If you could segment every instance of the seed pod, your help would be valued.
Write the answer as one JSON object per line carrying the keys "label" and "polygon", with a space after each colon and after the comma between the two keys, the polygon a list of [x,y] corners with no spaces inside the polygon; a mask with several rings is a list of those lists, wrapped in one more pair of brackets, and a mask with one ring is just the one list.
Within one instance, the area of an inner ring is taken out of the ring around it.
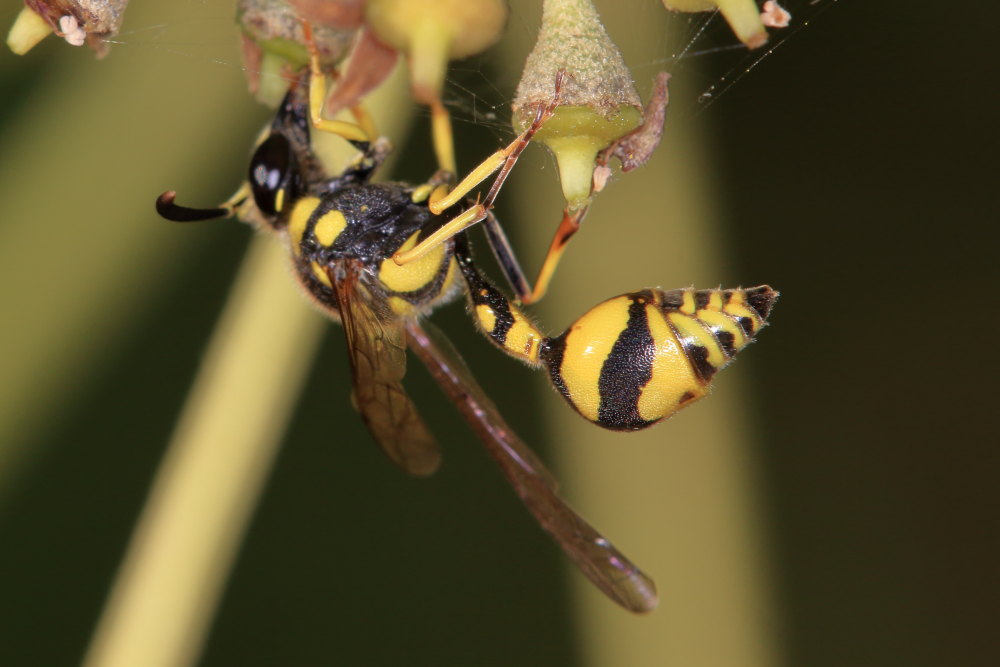
{"label": "seed pod", "polygon": [[516,131],[521,132],[532,122],[539,107],[548,107],[556,97],[556,79],[560,71],[565,72],[558,95],[558,107],[533,138],[552,149],[558,163],[562,188],[570,210],[580,210],[589,204],[596,154],[641,125],[643,109],[631,75],[617,47],[611,40],[590,0],[544,0],[542,24],[536,44],[528,58],[512,105],[513,113],[512,123]]}
{"label": "seed pod", "polygon": [[508,8],[504,0],[369,0],[365,7],[367,23],[380,39],[388,45],[406,54],[410,62],[411,82],[414,98],[425,105],[439,101],[448,60],[466,57],[482,51],[497,41],[506,22]]}
{"label": "seed pod", "polygon": [[760,12],[754,0],[662,0],[665,7],[670,10],[685,12],[691,12],[720,11],[726,19],[738,39],[751,49],[760,47],[767,42],[768,36],[760,16]]}

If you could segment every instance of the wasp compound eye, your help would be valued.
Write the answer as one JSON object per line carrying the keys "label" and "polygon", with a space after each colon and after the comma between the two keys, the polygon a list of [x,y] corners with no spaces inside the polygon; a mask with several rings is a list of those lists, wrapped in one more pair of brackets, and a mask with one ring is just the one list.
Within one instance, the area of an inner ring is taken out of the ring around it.
{"label": "wasp compound eye", "polygon": [[279,215],[287,203],[295,200],[299,194],[300,180],[298,165],[293,153],[289,140],[282,134],[272,134],[256,150],[251,160],[249,170],[249,181],[255,202],[263,214],[272,216]]}

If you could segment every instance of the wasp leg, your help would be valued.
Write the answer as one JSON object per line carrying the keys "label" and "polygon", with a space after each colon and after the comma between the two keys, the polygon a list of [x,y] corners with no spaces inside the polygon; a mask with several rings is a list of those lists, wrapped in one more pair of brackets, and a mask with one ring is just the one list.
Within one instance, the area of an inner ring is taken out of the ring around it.
{"label": "wasp leg", "polygon": [[370,141],[375,141],[379,136],[376,125],[372,116],[361,104],[350,108],[350,111],[358,125],[366,135]]}
{"label": "wasp leg", "polygon": [[318,50],[313,39],[311,27],[304,19],[302,23],[305,41],[310,53],[309,102],[309,115],[311,125],[318,130],[329,132],[340,136],[349,141],[367,144],[372,142],[378,137],[374,133],[374,124],[366,112],[357,106],[351,110],[358,123],[322,118],[322,112],[327,92],[326,76],[320,64]]}
{"label": "wasp leg", "polygon": [[394,254],[393,259],[400,266],[421,258],[430,250],[486,218],[486,211],[492,204],[499,189],[517,158],[530,139],[524,132],[512,144],[496,152],[473,170],[449,193],[446,187],[439,186],[431,193],[428,205],[432,213],[439,214],[462,200],[477,186],[499,169],[502,169],[483,204],[477,204],[450,220],[411,249]]}
{"label": "wasp leg", "polygon": [[[429,204],[430,211],[437,215],[462,201],[473,190],[493,174],[498,172],[484,200],[473,208],[482,207],[486,212],[490,209],[515,163],[534,135],[554,112],[558,104],[563,75],[560,71],[556,81],[556,94],[550,104],[544,107],[539,106],[532,124],[506,147],[497,151],[477,166],[449,193],[439,187],[431,194]],[[485,219],[485,215],[467,216],[463,213],[445,224],[434,234],[424,239],[412,249],[394,255],[393,259],[398,264],[402,265],[420,258],[435,246],[460,233],[469,227]],[[508,243],[506,248],[493,248],[496,254],[511,254]],[[517,265],[516,261],[507,260],[507,264]]]}
{"label": "wasp leg", "polygon": [[534,286],[529,292],[520,296],[522,303],[526,304],[537,303],[546,293],[557,266],[570,239],[577,231],[587,211],[586,207],[573,211],[565,210],[562,220],[553,237]]}
{"label": "wasp leg", "polygon": [[454,152],[454,142],[450,115],[439,99],[431,102],[432,140],[439,168],[451,174],[456,174],[456,164]]}

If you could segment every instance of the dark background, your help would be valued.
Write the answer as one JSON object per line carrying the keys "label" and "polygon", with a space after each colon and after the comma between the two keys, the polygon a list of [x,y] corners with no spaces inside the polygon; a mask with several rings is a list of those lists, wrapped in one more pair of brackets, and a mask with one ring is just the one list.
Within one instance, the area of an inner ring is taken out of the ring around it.
{"label": "dark background", "polygon": [[[991,42],[1000,15],[992,3],[865,3],[842,0],[821,11],[802,6],[810,22],[704,110],[694,100],[674,100],[681,112],[699,113],[711,129],[732,276],[766,274],[784,295],[766,343],[754,347],[754,409],[761,431],[758,448],[785,661],[791,665],[996,665],[996,477],[1000,431],[995,422],[997,250],[997,56]],[[530,522],[476,445],[447,447],[448,464],[434,482],[407,480],[386,463],[348,410],[342,382],[347,372],[340,332],[331,328],[218,616],[203,664],[316,664],[330,661],[325,632],[339,637],[335,653],[346,664],[578,664],[560,554]],[[44,416],[0,445],[23,452],[15,474],[4,476],[0,508],[0,663],[52,665],[78,662],[250,231],[207,225],[184,235],[158,259],[155,287],[146,288],[147,274],[125,288],[143,293],[112,328],[79,333],[99,339],[100,355],[55,368]],[[97,142],[115,143],[115,99],[106,100],[112,117],[100,131],[76,115],[78,96],[53,94],[51,81],[94,76],[137,53],[210,69],[194,47],[139,34],[102,64],[54,39],[23,58],[0,54],[4,145],[46,99],[84,142],[93,131],[109,133]],[[233,109],[195,143],[180,176],[137,193],[107,181],[73,218],[50,219],[43,213],[65,184],[46,171],[32,175],[34,188],[15,193],[31,213],[32,243],[49,243],[61,225],[99,224],[104,198],[134,198],[152,226],[151,197],[168,185],[206,197],[225,190],[242,170],[247,139],[266,114],[247,104]],[[28,313],[51,308],[36,271],[75,281],[71,265],[56,262],[6,277],[5,292],[20,298],[1,328],[12,341],[33,323]],[[175,107],[196,114],[201,92],[192,81],[190,95],[172,100],[154,96],[144,120],[168,133]],[[517,398],[531,389],[513,387],[493,394],[528,440],[538,442],[532,405]],[[488,352],[475,363],[480,377],[503,376],[510,362]],[[708,57],[701,75],[708,86],[741,59]],[[454,418],[447,406],[423,403],[434,430],[447,433]],[[129,152],[89,150],[94,174]],[[210,71],[211,85],[242,86],[237,68]],[[140,144],[133,170],[158,162],[157,147]],[[468,329],[458,308],[439,322],[446,330]],[[154,84],[134,74],[126,94]],[[432,392],[422,375],[414,381],[417,395]],[[212,16],[223,36],[228,8]],[[6,159],[5,179],[12,179],[20,163]],[[492,150],[462,143],[473,156]],[[5,340],[5,359],[21,352]]]}

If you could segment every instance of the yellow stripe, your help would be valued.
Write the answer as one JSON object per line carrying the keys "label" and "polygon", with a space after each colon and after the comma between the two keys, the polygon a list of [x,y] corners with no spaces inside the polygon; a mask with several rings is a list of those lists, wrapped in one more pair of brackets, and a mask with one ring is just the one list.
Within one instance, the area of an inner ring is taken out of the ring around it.
{"label": "yellow stripe", "polygon": [[705,394],[706,390],[698,379],[680,343],[667,323],[661,311],[656,306],[647,306],[646,311],[650,332],[656,346],[656,352],[653,360],[651,377],[648,383],[642,388],[636,407],[641,418],[648,421],[657,421],[671,415],[681,407],[680,399],[688,393],[699,398]]}
{"label": "yellow stripe", "polygon": [[408,301],[398,296],[390,296],[388,299],[388,303],[391,309],[396,315],[403,316],[408,316],[414,313],[416,310],[415,306]]}
{"label": "yellow stripe", "polygon": [[[410,292],[423,288],[433,281],[441,270],[445,256],[446,248],[444,244],[440,244],[430,249],[424,256],[400,266],[390,257],[382,261],[379,271],[379,279],[389,290],[397,292]],[[400,252],[408,250],[416,244],[417,233],[414,233],[396,252]]]}
{"label": "yellow stripe", "polygon": [[717,289],[716,290],[712,290],[706,308],[713,311],[721,311],[723,307],[722,296],[722,292]]}
{"label": "yellow stripe", "polygon": [[742,302],[736,303],[732,300],[724,307],[723,312],[729,315],[739,318],[750,318],[753,324],[752,328],[754,332],[759,330],[762,323],[758,314]]}
{"label": "yellow stripe", "polygon": [[325,247],[331,246],[336,239],[347,226],[347,222],[343,214],[337,210],[331,210],[321,216],[316,222],[313,231],[313,233],[318,242]]}
{"label": "yellow stripe", "polygon": [[692,339],[695,344],[705,347],[708,353],[707,360],[713,367],[720,368],[726,363],[726,358],[714,337],[697,319],[677,312],[668,314],[668,319],[682,338]]}
{"label": "yellow stripe", "polygon": [[682,299],[682,303],[679,309],[680,312],[688,315],[692,315],[696,312],[696,308],[694,295],[694,291],[692,288],[688,288],[683,291]]}
{"label": "yellow stripe", "polygon": [[492,332],[496,323],[496,316],[494,311],[488,304],[480,304],[475,307],[475,314],[478,321],[483,330],[488,333]]}
{"label": "yellow stripe", "polygon": [[599,304],[574,323],[566,336],[563,361],[559,371],[571,402],[584,417],[596,422],[600,404],[599,381],[601,370],[614,345],[628,324],[631,299],[625,296],[620,296]]}
{"label": "yellow stripe", "polygon": [[710,326],[718,328],[730,333],[734,336],[734,347],[736,351],[740,350],[748,341],[741,327],[729,315],[719,312],[703,309],[696,314],[698,319]]}
{"label": "yellow stripe", "polygon": [[314,276],[322,283],[328,287],[332,288],[332,284],[326,271],[322,265],[315,261],[311,261],[311,266]]}
{"label": "yellow stripe", "polygon": [[289,240],[291,245],[291,249],[294,254],[298,255],[300,251],[300,246],[309,218],[320,202],[319,198],[310,196],[299,199],[294,206],[289,220],[288,227]]}
{"label": "yellow stripe", "polygon": [[538,365],[538,353],[540,342],[543,336],[533,324],[521,313],[514,311],[515,321],[505,337],[504,346],[509,353],[533,365]]}
{"label": "yellow stripe", "polygon": [[447,273],[443,282],[439,296],[447,295],[455,285],[459,275],[457,262],[453,257],[449,263]]}

